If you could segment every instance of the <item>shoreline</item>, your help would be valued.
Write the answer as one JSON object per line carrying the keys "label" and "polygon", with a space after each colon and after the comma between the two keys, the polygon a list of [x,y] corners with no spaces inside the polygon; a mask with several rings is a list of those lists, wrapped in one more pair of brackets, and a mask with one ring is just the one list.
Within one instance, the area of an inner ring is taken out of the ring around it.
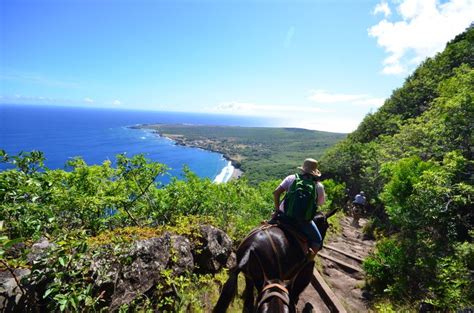
{"label": "shoreline", "polygon": [[223,183],[229,182],[230,181],[239,179],[242,176],[243,172],[242,170],[238,169],[233,166],[231,161],[227,160],[228,162],[227,166],[222,169],[220,173],[216,176],[213,182],[218,184]]}
{"label": "shoreline", "polygon": [[[148,128],[149,125],[145,124],[137,124],[139,125],[128,126],[129,128],[134,129],[144,129],[149,130],[155,135],[161,138],[172,141],[176,145],[193,148],[203,149],[203,150],[216,153],[221,154],[223,158],[229,162],[227,166],[223,168],[219,174],[214,178],[214,182],[219,183],[227,182],[238,179],[244,175],[244,171],[240,169],[240,163],[239,168],[235,166],[238,164],[238,163],[223,152],[215,149],[210,149],[207,147],[197,145],[189,144],[183,139],[179,139],[175,137],[167,136],[161,133],[157,130],[152,128]],[[229,177],[224,181],[220,181],[223,179],[218,179],[220,175],[223,175],[223,178]],[[229,176],[230,168],[232,168],[232,172]]]}

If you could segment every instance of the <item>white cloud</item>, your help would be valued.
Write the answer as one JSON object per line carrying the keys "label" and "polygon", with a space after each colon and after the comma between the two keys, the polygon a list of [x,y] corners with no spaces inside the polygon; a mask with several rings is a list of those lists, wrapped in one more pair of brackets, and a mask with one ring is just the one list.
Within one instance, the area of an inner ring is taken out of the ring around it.
{"label": "white cloud", "polygon": [[392,64],[388,64],[383,68],[382,72],[383,74],[392,75],[402,74],[406,72],[408,72],[407,71],[406,67],[403,66],[397,62],[398,63]]}
{"label": "white cloud", "polygon": [[2,95],[2,99],[5,103],[14,104],[40,104],[63,105],[73,105],[78,106],[87,104],[92,106],[107,107],[117,106],[122,104],[122,102],[118,100],[115,100],[108,102],[97,100],[87,97],[81,99],[75,98],[58,98],[39,96],[33,96],[16,94],[14,95]]}
{"label": "white cloud", "polygon": [[[396,0],[399,21],[389,21],[385,18],[377,24],[368,29],[368,35],[377,39],[377,43],[389,54],[384,61],[383,74],[404,74],[424,60],[426,57],[430,57],[443,50],[446,43],[467,28],[474,18],[474,0],[449,0],[442,3],[436,0]],[[374,11],[385,13],[382,2],[375,7]]]}
{"label": "white cloud", "polygon": [[366,94],[353,94],[331,93],[324,90],[316,90],[311,92],[311,94],[308,99],[317,103],[324,104],[344,104],[360,106],[367,106],[377,108],[381,106],[384,102],[384,98],[380,98],[371,96]]}
{"label": "white cloud", "polygon": [[[383,104],[384,99],[373,97],[363,94],[332,94],[322,90],[318,90],[313,92],[311,96],[314,96],[313,102],[302,99],[299,103],[287,104],[260,104],[252,102],[238,101],[232,101],[222,102],[217,105],[208,107],[201,108],[196,112],[205,113],[209,113],[230,115],[263,117],[272,121],[273,125],[277,125],[280,127],[293,127],[335,132],[342,132],[347,133],[355,130],[360,122],[367,113]],[[328,103],[334,104],[328,107]]]}
{"label": "white cloud", "polygon": [[308,129],[342,133],[349,133],[355,130],[358,126],[361,120],[361,116],[350,116],[342,117],[344,116],[332,117],[325,116],[321,118],[315,118],[311,119],[305,118],[294,118],[289,120],[285,120],[285,127],[290,127],[303,128]]}
{"label": "white cloud", "polygon": [[313,105],[298,105],[297,108],[293,105],[269,105],[235,101],[231,101],[229,102],[222,102],[216,106],[205,109],[206,112],[226,114],[230,114],[254,116],[282,117],[294,114],[307,114],[327,112],[331,112],[330,110],[322,109]]}
{"label": "white cloud", "polygon": [[391,10],[387,2],[383,1],[381,3],[377,4],[373,11],[374,16],[375,15],[379,13],[383,13],[385,17],[387,17],[391,15]]}

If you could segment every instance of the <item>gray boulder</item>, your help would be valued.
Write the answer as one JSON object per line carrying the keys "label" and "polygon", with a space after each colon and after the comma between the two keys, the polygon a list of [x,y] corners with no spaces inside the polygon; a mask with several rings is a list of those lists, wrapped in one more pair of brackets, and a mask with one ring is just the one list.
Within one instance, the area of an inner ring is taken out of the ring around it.
{"label": "gray boulder", "polygon": [[200,272],[215,273],[227,265],[232,251],[232,241],[228,235],[225,232],[210,225],[200,225],[200,247],[195,252],[195,261]]}
{"label": "gray boulder", "polygon": [[110,310],[115,312],[122,304],[127,304],[139,296],[148,292],[162,280],[162,274],[164,269],[172,269],[172,275],[178,275],[194,270],[194,263],[192,254],[190,241],[184,237],[166,233],[161,237],[137,241],[132,244],[129,251],[124,252],[119,259],[114,259],[109,255],[103,254],[93,260],[91,268],[95,278],[95,283],[98,289],[104,292],[105,298],[111,300]]}
{"label": "gray boulder", "polygon": [[192,272],[194,269],[194,258],[192,252],[192,246],[188,238],[181,236],[177,235],[173,235],[170,239],[171,239],[171,260],[170,264],[169,264],[175,275],[179,275],[188,272]]}
{"label": "gray boulder", "polygon": [[33,311],[33,301],[30,299],[32,295],[23,284],[21,289],[18,285],[17,280],[21,285],[21,280],[32,272],[28,269],[14,269],[14,277],[9,270],[0,271],[0,312],[26,312]]}
{"label": "gray boulder", "polygon": [[30,252],[27,256],[27,260],[28,264],[32,265],[34,262],[40,259],[46,254],[47,250],[57,245],[53,243],[50,243],[48,239],[44,237],[42,237],[36,242],[31,246]]}

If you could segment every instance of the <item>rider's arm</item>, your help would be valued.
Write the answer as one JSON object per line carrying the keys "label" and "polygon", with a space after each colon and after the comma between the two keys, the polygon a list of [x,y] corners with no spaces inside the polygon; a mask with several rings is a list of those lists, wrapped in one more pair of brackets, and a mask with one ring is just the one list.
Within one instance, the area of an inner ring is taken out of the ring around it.
{"label": "rider's arm", "polygon": [[325,202],[326,198],[324,187],[322,183],[318,182],[316,188],[317,186],[317,191],[318,195],[317,200],[317,204],[318,206],[322,206]]}
{"label": "rider's arm", "polygon": [[280,200],[281,194],[286,190],[280,186],[279,186],[273,191],[274,203],[274,208],[276,213],[279,209],[280,204]]}

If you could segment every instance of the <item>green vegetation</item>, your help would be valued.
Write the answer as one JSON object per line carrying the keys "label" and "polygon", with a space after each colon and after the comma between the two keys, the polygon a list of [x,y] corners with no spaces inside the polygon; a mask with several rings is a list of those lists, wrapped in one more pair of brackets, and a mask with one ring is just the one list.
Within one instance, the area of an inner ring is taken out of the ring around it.
{"label": "green vegetation", "polygon": [[332,146],[338,141],[345,138],[344,134],[333,133],[292,128],[237,127],[219,126],[175,125],[146,125],[142,127],[154,129],[163,136],[171,138],[180,144],[192,146],[219,152],[223,154],[232,161],[235,166],[242,169],[250,183],[254,184],[271,179],[280,179],[295,172],[297,166],[306,158],[311,157],[317,159],[323,154],[326,149]]}
{"label": "green vegetation", "polygon": [[[90,270],[91,258],[111,250],[125,262],[130,262],[129,257],[120,255],[133,240],[157,237],[165,232],[186,235],[191,239],[197,232],[195,228],[204,223],[213,225],[225,231],[238,243],[249,231],[271,215],[273,208],[272,190],[279,184],[278,180],[262,182],[258,185],[250,185],[245,179],[235,180],[225,184],[214,184],[210,179],[201,179],[185,168],[185,180],[174,179],[166,186],[159,185],[155,179],[166,172],[166,167],[161,164],[148,161],[141,155],[130,158],[119,155],[114,168],[109,160],[100,165],[87,165],[81,158],[68,162],[69,170],[49,170],[43,167],[44,156],[39,152],[23,153],[17,156],[10,156],[0,150],[0,161],[12,164],[14,168],[0,172],[0,270],[30,267],[32,280],[46,285],[46,291],[42,296],[49,310],[71,311],[84,310],[92,311],[106,308],[103,298],[93,287],[94,279]],[[164,286],[157,286],[158,298],[151,299],[144,295],[123,309],[140,310],[150,308],[178,311],[188,307],[200,312],[205,304],[214,303],[218,295],[218,287],[226,277],[225,273],[209,274],[185,273],[177,276],[164,270]],[[42,237],[46,237],[56,245],[31,266],[26,263],[26,256],[33,242]],[[335,200],[322,209],[328,210],[341,200],[336,199],[343,187],[329,180],[327,191]],[[19,253],[11,249],[18,243],[25,244]],[[172,287],[173,293],[164,292]]]}
{"label": "green vegetation", "polygon": [[473,148],[474,94],[474,29],[472,27],[448,44],[445,50],[434,58],[426,60],[386,102],[378,111],[366,117],[355,132],[329,150],[321,160],[322,171],[337,181],[344,182],[354,194],[363,189],[369,197],[373,219],[367,229],[379,238],[376,253],[365,262],[368,286],[378,297],[380,305],[375,306],[380,310],[389,299],[395,307],[413,307],[422,302],[433,305],[436,310],[453,310],[474,305],[474,247],[473,238],[474,214],[473,210],[474,178]]}
{"label": "green vegetation", "polygon": [[[247,173],[243,179],[215,185],[208,179],[201,179],[185,168],[185,180],[173,179],[166,187],[157,183],[155,178],[166,173],[166,167],[139,156],[130,159],[120,155],[114,168],[109,161],[91,167],[79,158],[68,162],[69,171],[44,169],[41,152],[23,153],[15,157],[0,152],[0,161],[13,164],[14,168],[0,172],[0,267],[8,270],[31,266],[33,278],[47,287],[41,300],[49,311],[106,310],[102,295],[92,288],[93,278],[89,270],[91,257],[110,249],[126,264],[130,258],[120,253],[134,240],[158,236],[166,231],[194,236],[196,226],[203,222],[214,225],[224,230],[237,242],[252,228],[269,217],[273,206],[272,191],[284,176],[295,171],[295,167],[306,157],[319,158],[325,150],[345,135],[292,129],[155,125],[149,127],[179,143],[222,152]],[[321,158],[322,172],[330,178],[324,181],[329,200],[323,210],[344,205],[346,185],[353,194],[363,189],[369,197],[372,219],[365,229],[378,239],[376,252],[363,263],[367,274],[367,287],[377,296],[373,309],[384,312],[392,312],[423,303],[441,312],[474,306],[474,214],[473,210],[474,180],[474,134],[474,29],[472,27],[448,44],[445,51],[425,61],[385,103],[380,110],[367,116],[356,131],[329,149]],[[200,311],[217,296],[217,285],[222,283],[226,273],[208,274],[186,273],[177,275],[163,270],[164,281],[157,288],[156,298],[152,299],[145,294],[119,310]],[[41,237],[47,237],[56,244],[40,261],[28,266],[25,255],[33,242]],[[25,244],[18,254],[17,244]]]}

